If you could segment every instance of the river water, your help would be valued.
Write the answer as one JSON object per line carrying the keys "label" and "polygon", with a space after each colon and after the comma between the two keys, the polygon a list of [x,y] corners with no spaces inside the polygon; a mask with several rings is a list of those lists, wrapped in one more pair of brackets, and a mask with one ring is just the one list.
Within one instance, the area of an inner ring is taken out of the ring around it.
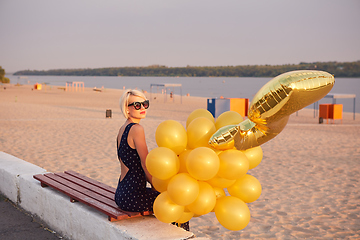
{"label": "river water", "polygon": [[[176,94],[195,96],[209,98],[216,98],[222,96],[226,98],[248,98],[251,100],[258,90],[273,78],[238,77],[134,77],[84,76],[21,76],[7,75],[6,77],[10,78],[11,83],[16,84],[16,83],[25,84],[45,83],[49,85],[58,86],[65,86],[65,82],[73,82],[75,81],[84,82],[85,87],[110,88],[118,89],[131,88],[136,88],[141,90],[145,90],[149,92],[158,92],[157,86],[150,88],[150,84],[181,84],[181,87],[168,87],[167,92],[173,91]],[[352,94],[356,94],[356,112],[360,114],[360,105],[359,101],[360,95],[360,78],[335,78],[335,84],[330,93]],[[349,112],[353,112],[354,103],[354,99],[337,99],[336,103],[343,104],[344,111]],[[327,98],[319,101],[319,103],[332,103],[331,99]]]}

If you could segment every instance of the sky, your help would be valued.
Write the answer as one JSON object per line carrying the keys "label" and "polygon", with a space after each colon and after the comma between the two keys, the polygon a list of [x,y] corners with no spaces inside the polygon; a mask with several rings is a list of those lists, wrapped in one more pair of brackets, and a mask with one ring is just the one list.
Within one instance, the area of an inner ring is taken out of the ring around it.
{"label": "sky", "polygon": [[144,66],[157,64],[171,67],[200,66],[217,66],[297,64],[301,62],[331,61],[348,62],[360,60],[360,0],[194,0],[64,0],[60,1],[42,0],[0,0],[0,64],[8,74],[20,70],[36,70]]}

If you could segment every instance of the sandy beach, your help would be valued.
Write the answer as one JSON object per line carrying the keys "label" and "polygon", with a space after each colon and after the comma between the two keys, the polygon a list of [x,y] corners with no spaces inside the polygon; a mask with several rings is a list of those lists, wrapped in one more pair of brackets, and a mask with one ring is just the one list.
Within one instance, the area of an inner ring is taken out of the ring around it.
{"label": "sandy beach", "polygon": [[[251,219],[249,225],[241,231],[230,231],[221,226],[213,213],[191,219],[190,224],[191,230],[198,237],[206,237],[213,239],[360,239],[360,114],[356,114],[356,120],[353,120],[353,113],[344,113],[342,122],[338,120],[328,124],[319,124],[312,109],[304,109],[290,117],[289,123],[280,135],[261,146],[265,155],[260,165],[248,172],[259,180],[263,189],[262,194],[258,200],[249,204]],[[120,168],[116,153],[116,138],[118,130],[125,120],[120,112],[118,102],[123,90],[105,89],[101,92],[88,88],[83,92],[66,92],[54,86],[39,90],[32,90],[33,86],[15,86],[7,83],[6,90],[2,87],[0,91],[0,150],[53,172],[73,170],[115,187],[119,178]],[[147,117],[140,123],[144,126],[149,150],[157,147],[155,140],[156,127],[162,122],[169,119],[178,121],[185,126],[187,117],[193,110],[206,107],[206,98],[182,96],[182,104],[179,96],[175,96],[174,103],[168,99],[165,103],[162,95],[153,94]],[[106,118],[106,109],[112,109],[112,118]]]}

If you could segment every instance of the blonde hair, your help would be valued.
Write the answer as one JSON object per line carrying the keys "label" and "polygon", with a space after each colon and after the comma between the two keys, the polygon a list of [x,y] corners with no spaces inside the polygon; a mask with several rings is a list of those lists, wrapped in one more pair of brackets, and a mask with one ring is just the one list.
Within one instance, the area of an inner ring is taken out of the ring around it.
{"label": "blonde hair", "polygon": [[126,89],[122,95],[119,102],[120,104],[120,109],[126,119],[130,118],[129,117],[127,110],[128,110],[129,98],[132,94],[132,96],[137,96],[143,98],[145,101],[146,99],[146,97],[144,93],[138,90],[128,89]]}

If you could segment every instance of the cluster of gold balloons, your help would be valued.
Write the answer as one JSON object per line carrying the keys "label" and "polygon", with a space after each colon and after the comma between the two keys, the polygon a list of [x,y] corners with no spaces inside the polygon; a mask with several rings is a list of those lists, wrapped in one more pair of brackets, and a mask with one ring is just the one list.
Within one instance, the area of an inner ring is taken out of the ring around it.
{"label": "cluster of gold balloons", "polygon": [[[149,152],[146,161],[146,165],[149,171],[153,176],[153,185],[161,193],[156,199],[153,207],[155,216],[161,221],[167,223],[175,222],[184,223],[195,217],[214,211],[217,218],[221,225],[230,230],[240,230],[246,227],[250,220],[250,212],[246,204],[258,200],[262,190],[260,182],[254,177],[248,174],[248,170],[257,167],[264,156],[260,145],[268,141],[279,134],[286,125],[291,114],[324,97],[332,88],[335,82],[334,77],[325,71],[300,70],[285,73],[276,77],[263,86],[258,92],[250,104],[248,119],[244,120],[242,116],[236,112],[230,111],[223,113],[215,120],[210,112],[204,109],[197,109],[189,115],[186,124],[186,129],[178,122],[171,120],[164,121],[158,127],[155,134],[158,147]],[[227,189],[228,195],[223,190]]]}
{"label": "cluster of gold balloons", "polygon": [[[167,223],[175,222],[182,223],[189,221],[193,217],[201,216],[213,211],[221,225],[230,230],[236,231],[245,228],[250,220],[250,212],[246,203],[252,202],[259,198],[262,190],[260,182],[254,177],[248,174],[248,170],[254,168],[260,164],[263,154],[260,146],[241,151],[234,148],[234,141],[222,145],[220,149],[215,149],[208,144],[210,137],[219,129],[228,125],[238,124],[243,121],[243,117],[236,112],[230,111],[223,113],[215,120],[211,113],[204,109],[197,109],[189,115],[186,124],[186,128],[179,122],[172,120],[166,120],[157,127],[155,136],[158,147],[150,151],[146,160],[146,166],[153,178],[153,185],[161,193],[156,199],[153,206],[155,216],[161,221]],[[228,194],[224,193],[227,188]]]}

